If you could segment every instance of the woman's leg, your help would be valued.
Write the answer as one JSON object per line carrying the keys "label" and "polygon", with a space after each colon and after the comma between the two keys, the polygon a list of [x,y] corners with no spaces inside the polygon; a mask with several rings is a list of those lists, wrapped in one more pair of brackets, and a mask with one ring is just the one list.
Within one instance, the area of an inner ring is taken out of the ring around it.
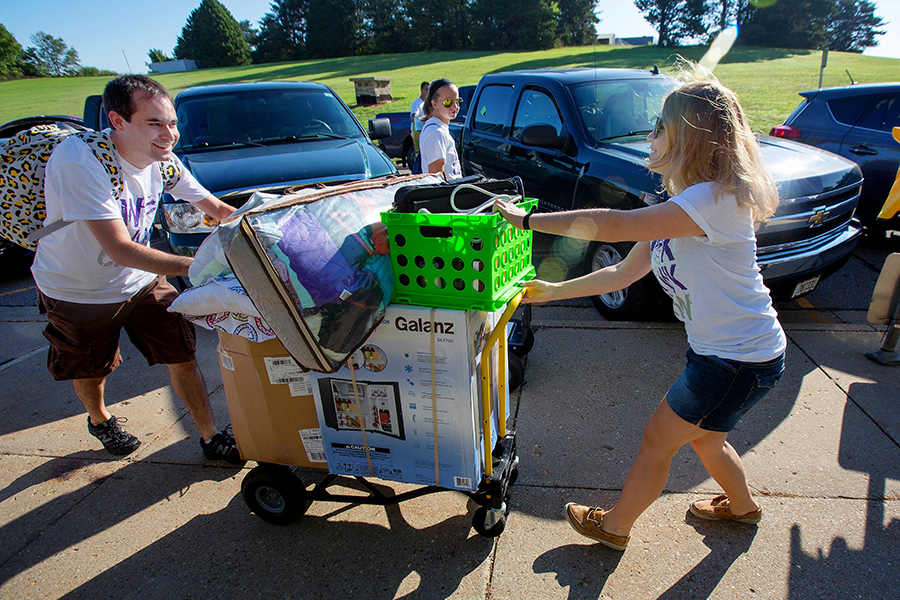
{"label": "woman's leg", "polygon": [[726,433],[714,432],[708,432],[691,442],[692,447],[709,473],[722,488],[729,500],[728,505],[734,515],[743,515],[757,510],[759,506],[753,499],[749,488],[741,459],[734,449],[726,440]]}
{"label": "woman's leg", "polygon": [[639,452],[628,474],[619,500],[616,505],[603,515],[603,530],[614,535],[628,536],[634,522],[662,492],[667,480],[671,461],[678,449],[708,433],[698,427],[683,420],[672,411],[664,398],[646,425]]}

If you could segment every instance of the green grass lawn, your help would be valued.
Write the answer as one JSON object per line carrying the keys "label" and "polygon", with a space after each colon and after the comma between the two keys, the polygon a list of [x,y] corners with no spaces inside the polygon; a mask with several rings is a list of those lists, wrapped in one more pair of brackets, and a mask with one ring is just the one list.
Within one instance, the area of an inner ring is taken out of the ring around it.
{"label": "green grass lawn", "polygon": [[[650,69],[655,63],[663,72],[671,72],[677,55],[698,61],[706,49],[699,46],[669,49],[650,46],[631,48],[598,46],[565,48],[533,52],[447,52],[368,56],[214,69],[158,75],[157,79],[174,93],[193,85],[270,80],[303,80],[318,81],[329,85],[352,107],[355,102],[354,86],[349,78],[375,75],[391,77],[394,102],[376,107],[354,107],[354,111],[364,125],[377,113],[406,111],[418,92],[421,81],[445,76],[459,85],[475,84],[484,73],[528,68],[619,67]],[[798,92],[818,87],[821,51],[748,48],[734,48],[717,67],[716,74],[720,81],[738,93],[756,131],[767,132],[774,125],[781,123],[800,102]],[[109,77],[89,78],[44,78],[0,83],[0,123],[36,114],[82,114],[84,98],[92,94],[100,94]],[[850,84],[847,69],[857,82],[864,83],[900,80],[900,60],[831,52],[822,85],[827,87]]]}

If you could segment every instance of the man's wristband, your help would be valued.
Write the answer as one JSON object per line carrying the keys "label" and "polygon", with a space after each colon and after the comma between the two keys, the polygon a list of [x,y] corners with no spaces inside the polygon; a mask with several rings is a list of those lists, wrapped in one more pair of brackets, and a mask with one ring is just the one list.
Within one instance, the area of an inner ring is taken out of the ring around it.
{"label": "man's wristband", "polygon": [[528,212],[523,219],[522,224],[522,229],[525,230],[529,230],[531,229],[529,223],[530,218],[532,213]]}

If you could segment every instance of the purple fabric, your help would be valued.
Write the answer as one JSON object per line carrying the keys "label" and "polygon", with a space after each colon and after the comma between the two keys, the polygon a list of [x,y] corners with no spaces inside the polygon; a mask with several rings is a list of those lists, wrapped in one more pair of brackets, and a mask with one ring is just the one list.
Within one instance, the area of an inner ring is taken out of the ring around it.
{"label": "purple fabric", "polygon": [[290,260],[289,267],[306,290],[317,306],[339,302],[341,293],[345,290],[353,290],[356,273],[344,259],[328,232],[315,217],[306,212],[295,212],[290,218],[278,224],[283,235],[277,245]]}

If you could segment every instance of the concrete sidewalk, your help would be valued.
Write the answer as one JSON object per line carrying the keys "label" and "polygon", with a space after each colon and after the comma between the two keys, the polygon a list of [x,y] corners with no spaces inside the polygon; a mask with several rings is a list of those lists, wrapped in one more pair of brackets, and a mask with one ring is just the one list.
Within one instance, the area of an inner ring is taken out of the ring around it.
{"label": "concrete sidewalk", "polygon": [[[707,523],[687,514],[691,500],[720,492],[688,448],[676,454],[665,493],[636,523],[628,551],[618,554],[581,537],[562,520],[562,507],[568,501],[609,506],[615,502],[640,442],[643,425],[682,367],[687,343],[680,324],[604,323],[587,303],[565,306],[535,307],[536,344],[527,359],[526,380],[514,403],[520,466],[505,533],[492,541],[471,530],[471,504],[464,495],[449,492],[422,497],[390,508],[317,502],[291,527],[273,526],[250,514],[239,493],[245,470],[203,460],[191,418],[172,393],[164,366],[151,369],[127,342],[122,342],[125,361],[107,385],[111,408],[144,443],[137,452],[122,460],[112,460],[86,432],[85,415],[69,383],[55,383],[46,371],[41,319],[30,309],[0,327],[6,362],[0,369],[0,598],[300,598],[631,599],[682,598],[895,598],[900,569],[900,371],[869,362],[862,353],[880,347],[881,330],[865,324],[788,323],[788,372],[777,388],[744,419],[728,439],[741,455],[765,515],[760,526]],[[219,424],[228,422],[213,333],[198,330],[199,356]],[[398,493],[413,486],[380,481]]]}

